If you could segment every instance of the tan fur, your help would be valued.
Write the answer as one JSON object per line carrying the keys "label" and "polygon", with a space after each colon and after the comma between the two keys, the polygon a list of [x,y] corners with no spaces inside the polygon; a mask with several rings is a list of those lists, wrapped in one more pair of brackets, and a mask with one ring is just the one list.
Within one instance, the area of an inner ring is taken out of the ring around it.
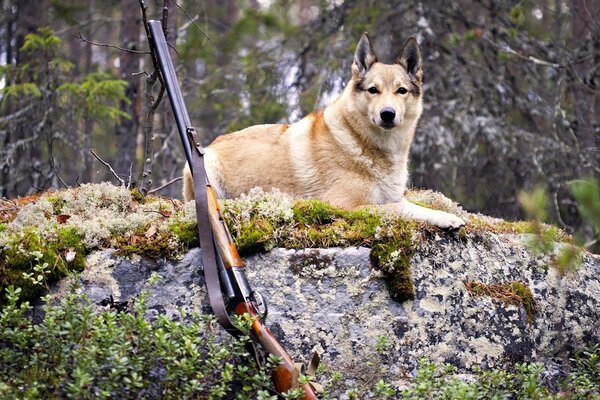
{"label": "tan fur", "polygon": [[[427,209],[408,202],[403,197],[408,177],[408,154],[418,120],[422,111],[422,98],[420,56],[418,51],[418,65],[409,74],[413,54],[405,49],[397,63],[390,65],[377,62],[366,33],[359,43],[352,70],[353,76],[338,99],[322,111],[314,112],[292,125],[273,124],[253,126],[240,131],[218,137],[207,149],[205,160],[208,178],[220,197],[236,197],[258,186],[266,190],[277,188],[295,197],[314,198],[345,208],[354,208],[367,205],[379,205],[397,210],[405,217],[427,222],[446,228],[455,228],[465,224],[461,219],[449,213]],[[184,197],[186,201],[193,199],[193,183],[187,165],[184,174]],[[381,111],[386,107],[395,110],[394,127],[382,127]],[[404,94],[397,93],[400,86],[410,91]],[[379,93],[368,93],[370,87],[375,87]]]}

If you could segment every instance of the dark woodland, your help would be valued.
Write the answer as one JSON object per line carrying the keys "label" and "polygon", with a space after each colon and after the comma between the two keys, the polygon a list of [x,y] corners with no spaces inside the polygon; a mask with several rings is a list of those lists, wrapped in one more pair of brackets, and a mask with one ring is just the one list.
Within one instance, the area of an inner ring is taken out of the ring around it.
{"label": "dark woodland", "polygon": [[[600,175],[600,2],[589,0],[497,1],[251,0],[165,1],[109,0],[0,0],[0,197],[8,198],[106,180],[140,188],[144,193],[153,191],[181,176],[184,156],[166,98],[154,109],[160,86],[155,82],[142,20],[144,4],[148,19],[168,18],[168,36],[192,120],[207,145],[218,135],[259,123],[293,122],[335,98],[350,77],[351,58],[360,35],[368,30],[380,61],[394,61],[407,37],[416,36],[424,56],[424,111],[413,143],[411,161],[411,187],[438,190],[458,202],[467,210],[509,219],[526,218],[517,197],[541,186],[548,195],[548,221],[593,241],[594,233],[581,218],[569,187],[574,180]],[[181,182],[174,182],[156,193],[180,197]]]}

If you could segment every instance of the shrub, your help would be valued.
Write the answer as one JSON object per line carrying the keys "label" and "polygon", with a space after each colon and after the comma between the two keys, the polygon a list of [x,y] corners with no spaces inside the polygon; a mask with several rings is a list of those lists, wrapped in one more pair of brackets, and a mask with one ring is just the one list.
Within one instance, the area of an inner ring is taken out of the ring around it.
{"label": "shrub", "polygon": [[11,287],[7,291],[7,304],[0,313],[0,399],[83,399],[174,398],[239,399],[272,398],[266,395],[271,390],[270,369],[278,364],[272,360],[265,368],[257,368],[246,349],[249,338],[218,337],[210,327],[215,323],[212,318],[196,314],[185,315],[178,321],[161,315],[152,321],[145,319],[145,294],[139,297],[128,312],[111,310],[96,312],[88,300],[77,295],[75,290],[57,305],[49,305],[49,298],[45,298],[44,318],[38,325],[32,322],[29,303],[18,301],[22,290]]}

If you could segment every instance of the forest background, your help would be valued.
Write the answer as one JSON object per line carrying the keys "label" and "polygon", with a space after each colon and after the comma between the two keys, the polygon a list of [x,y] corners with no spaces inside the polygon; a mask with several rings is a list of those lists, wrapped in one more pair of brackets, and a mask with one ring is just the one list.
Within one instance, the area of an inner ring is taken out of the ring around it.
{"label": "forest background", "polygon": [[[411,186],[441,191],[468,210],[510,219],[525,218],[517,195],[541,186],[548,197],[548,220],[593,242],[598,235],[580,216],[569,185],[577,179],[600,176],[600,2],[591,0],[493,1],[258,0],[146,1],[148,19],[162,19],[163,3],[168,6],[169,38],[192,121],[207,145],[218,135],[258,123],[292,122],[332,101],[348,81],[353,52],[361,33],[368,30],[380,61],[393,62],[409,35],[418,38],[424,57],[424,111],[411,149]],[[167,100],[162,102],[152,115],[151,104],[158,92],[147,89],[152,70],[139,0],[0,0],[0,196],[7,198],[84,183],[118,179],[99,159],[109,164],[124,183],[149,192],[179,177],[185,159]],[[178,181],[160,190],[161,195],[178,196],[182,185]]]}

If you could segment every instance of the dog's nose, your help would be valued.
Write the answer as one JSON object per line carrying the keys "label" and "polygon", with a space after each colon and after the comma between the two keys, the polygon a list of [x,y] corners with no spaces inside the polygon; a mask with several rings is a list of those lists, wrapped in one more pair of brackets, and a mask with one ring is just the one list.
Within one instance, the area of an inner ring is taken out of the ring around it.
{"label": "dog's nose", "polygon": [[380,112],[380,116],[381,120],[385,123],[389,123],[393,122],[394,119],[396,114],[393,108],[389,107],[384,107]]}

